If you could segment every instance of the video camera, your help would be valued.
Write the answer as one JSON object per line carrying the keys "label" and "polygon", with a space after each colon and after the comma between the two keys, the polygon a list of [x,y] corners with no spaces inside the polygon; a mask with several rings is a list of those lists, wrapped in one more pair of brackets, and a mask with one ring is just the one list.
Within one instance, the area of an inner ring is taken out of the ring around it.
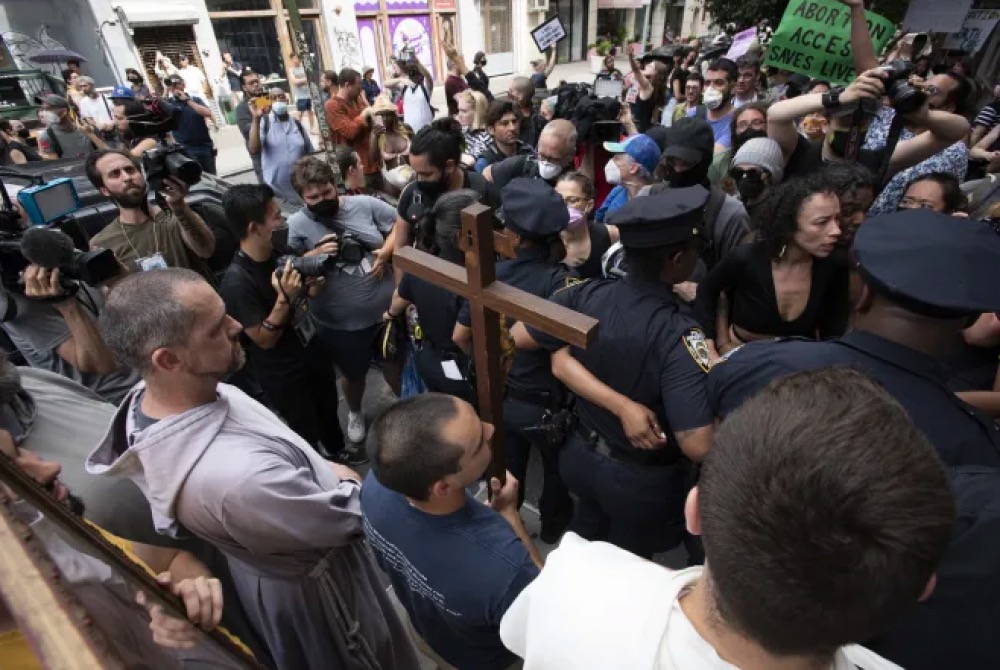
{"label": "video camera", "polygon": [[31,186],[23,189],[17,195],[18,201],[27,215],[31,226],[25,229],[8,199],[2,181],[0,187],[4,201],[4,214],[0,218],[0,283],[7,288],[23,290],[21,274],[32,263],[47,268],[58,268],[64,279],[82,281],[91,285],[97,285],[119,274],[121,267],[111,250],[79,251],[72,236],[59,227],[69,225],[69,216],[81,207],[81,202],[71,179],[61,178],[42,185]]}
{"label": "video camera", "polygon": [[128,121],[130,134],[137,138],[153,137],[157,139],[157,145],[143,154],[142,162],[147,182],[152,192],[158,192],[162,187],[163,178],[175,177],[190,186],[201,180],[202,172],[201,164],[189,157],[182,145],[166,143],[166,134],[177,129],[177,113],[159,99],[154,98],[141,101],[128,101],[125,106],[125,115]]}

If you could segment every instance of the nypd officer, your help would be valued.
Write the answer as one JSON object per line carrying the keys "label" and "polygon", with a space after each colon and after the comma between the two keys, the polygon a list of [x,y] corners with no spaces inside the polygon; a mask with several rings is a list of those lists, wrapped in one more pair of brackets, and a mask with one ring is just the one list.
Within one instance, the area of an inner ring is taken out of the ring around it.
{"label": "nypd officer", "polygon": [[[818,342],[796,340],[748,343],[714,366],[709,377],[709,394],[717,415],[724,416],[773,379],[798,371],[834,365],[853,365],[873,376],[897,399],[948,466],[959,513],[952,544],[936,574],[935,591],[888,632],[864,645],[908,670],[1000,667],[1000,636],[996,636],[996,622],[1000,617],[1000,430],[993,421],[962,401],[945,387],[946,375],[937,358],[969,320],[983,312],[1000,312],[1000,234],[986,223],[923,210],[908,210],[870,219],[862,225],[853,244],[858,276],[853,278],[854,330],[837,340]],[[874,459],[879,445],[872,445]]]}
{"label": "nypd officer", "polygon": [[[572,500],[559,472],[559,450],[564,438],[542,428],[543,420],[548,421],[563,408],[565,401],[562,385],[553,378],[548,351],[516,351],[508,377],[504,409],[507,467],[518,481],[525,481],[531,446],[538,447],[544,471],[543,491],[539,503],[542,542],[555,543],[570,522],[573,510]],[[546,299],[576,280],[576,275],[561,264],[565,251],[559,236],[569,223],[569,211],[561,196],[542,179],[514,178],[502,191],[504,233],[515,252],[515,258],[501,261],[496,266],[497,280]],[[456,344],[469,353],[472,344],[471,316],[467,301],[459,314],[454,336]],[[519,501],[524,502],[522,488]]]}
{"label": "nypd officer", "polygon": [[624,280],[604,279],[581,283],[556,293],[551,300],[600,320],[600,338],[585,350],[575,349],[531,327],[518,324],[512,331],[519,348],[542,347],[552,352],[552,371],[577,397],[576,411],[580,422],[560,455],[561,473],[570,490],[579,497],[570,529],[588,540],[605,540],[645,558],[676,546],[684,537],[683,502],[687,492],[689,461],[701,462],[711,443],[713,416],[707,400],[706,381],[710,360],[703,332],[680,310],[671,286],[688,278],[696,263],[702,234],[701,225],[708,192],[697,186],[670,190],[657,195],[632,199],[608,220],[619,228],[629,273]]}

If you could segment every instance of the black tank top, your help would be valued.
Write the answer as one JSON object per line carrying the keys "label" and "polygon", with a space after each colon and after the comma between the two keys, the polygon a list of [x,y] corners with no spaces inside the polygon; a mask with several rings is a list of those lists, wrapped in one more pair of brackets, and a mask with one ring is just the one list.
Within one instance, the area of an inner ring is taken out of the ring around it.
{"label": "black tank top", "polygon": [[602,276],[601,258],[611,245],[610,235],[606,225],[595,222],[588,222],[587,226],[591,247],[590,253],[586,261],[575,269],[580,276],[585,279],[598,278]]}
{"label": "black tank top", "polygon": [[654,110],[656,106],[656,102],[652,97],[646,101],[638,97],[633,108],[633,115],[636,128],[639,133],[643,133],[651,127],[653,119],[652,118]]}

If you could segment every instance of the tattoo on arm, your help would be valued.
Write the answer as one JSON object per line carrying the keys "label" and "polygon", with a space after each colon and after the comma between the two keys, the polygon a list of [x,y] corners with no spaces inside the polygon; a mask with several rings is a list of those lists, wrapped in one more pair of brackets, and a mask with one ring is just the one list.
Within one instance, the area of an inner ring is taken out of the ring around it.
{"label": "tattoo on arm", "polygon": [[186,204],[172,211],[180,225],[182,237],[186,245],[197,255],[202,258],[209,258],[214,253],[215,245],[214,235],[202,218]]}

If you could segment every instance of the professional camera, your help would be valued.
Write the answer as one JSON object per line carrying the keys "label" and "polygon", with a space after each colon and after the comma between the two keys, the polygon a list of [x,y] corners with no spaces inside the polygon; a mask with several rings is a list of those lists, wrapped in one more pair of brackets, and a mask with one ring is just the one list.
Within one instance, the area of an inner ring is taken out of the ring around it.
{"label": "professional camera", "polygon": [[339,248],[336,257],[337,262],[346,264],[355,265],[360,264],[364,259],[368,250],[355,234],[351,233],[345,233],[339,236],[338,244]]}
{"label": "professional camera", "polygon": [[276,274],[280,280],[287,262],[291,261],[291,268],[299,273],[304,278],[327,276],[334,269],[337,263],[336,256],[329,254],[321,254],[309,257],[288,255],[279,257],[277,267]]}
{"label": "professional camera", "polygon": [[910,84],[908,80],[915,70],[911,62],[903,60],[895,60],[879,69],[888,75],[885,82],[886,93],[897,113],[905,115],[917,110],[927,101],[927,95]]}
{"label": "professional camera", "polygon": [[176,113],[160,99],[149,99],[144,101],[127,101],[124,106],[125,116],[129,124],[129,133],[136,138],[156,137],[158,141],[156,147],[143,153],[143,167],[149,187],[155,192],[162,188],[163,178],[170,176],[176,178],[191,186],[201,180],[202,168],[198,162],[190,158],[180,145],[166,143],[166,134],[176,129],[177,125]]}

